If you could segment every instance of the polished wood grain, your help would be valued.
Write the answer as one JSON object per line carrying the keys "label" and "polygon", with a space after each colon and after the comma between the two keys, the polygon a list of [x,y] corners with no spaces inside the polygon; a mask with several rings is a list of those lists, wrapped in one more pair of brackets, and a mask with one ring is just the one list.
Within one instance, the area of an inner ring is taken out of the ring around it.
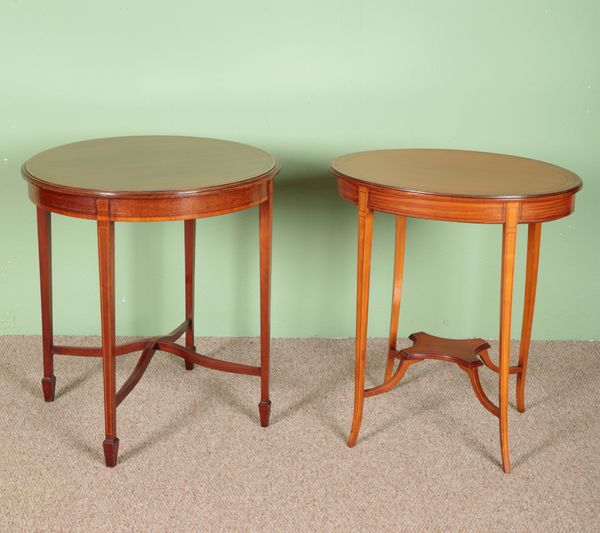
{"label": "polished wood grain", "polygon": [[388,356],[384,378],[384,382],[389,381],[391,377],[394,363],[394,356],[391,352],[396,349],[400,312],[400,306],[402,291],[402,283],[404,267],[405,246],[406,236],[406,217],[402,216],[396,216],[395,243],[395,250],[393,276],[392,301],[389,336],[388,341]]}
{"label": "polished wood grain", "polygon": [[175,343],[161,340],[156,341],[159,350],[164,351],[183,358],[203,367],[230,373],[257,376],[261,377],[261,367],[236,363],[214,358],[204,355]]}
{"label": "polished wood grain", "polygon": [[261,399],[259,403],[259,412],[262,427],[268,427],[271,409],[271,401],[269,397],[270,363],[270,319],[271,291],[272,232],[273,181],[269,185],[268,199],[259,206],[259,240],[260,284],[260,323],[261,341],[260,345],[261,371]]}
{"label": "polished wood grain", "polygon": [[193,219],[219,215],[250,208],[264,202],[268,194],[268,181],[279,172],[276,160],[266,152],[247,145],[215,139],[169,136],[140,136],[89,140],[53,148],[30,158],[22,167],[22,174],[29,184],[29,196],[35,204],[49,211],[80,218],[97,219],[96,198],[110,199],[110,221],[159,221]]}
{"label": "polished wood grain", "polygon": [[393,149],[362,152],[342,156],[331,162],[331,169],[337,175],[401,191],[439,196],[507,199],[533,197],[579,191],[582,183],[577,175],[561,167],[527,158],[476,151],[421,149]]}
{"label": "polished wood grain", "polygon": [[410,334],[409,339],[413,341],[413,346],[399,350],[395,348],[390,349],[388,357],[398,358],[400,362],[394,374],[382,384],[365,390],[364,398],[378,395],[389,391],[397,385],[404,376],[410,365],[427,360],[437,360],[454,363],[468,374],[470,383],[477,398],[483,406],[495,416],[499,416],[499,409],[486,395],[481,384],[478,371],[483,365],[483,356],[489,357],[488,353],[489,345],[485,340],[476,338],[472,339],[450,339],[438,337],[422,332]]}
{"label": "polished wood grain", "polygon": [[157,339],[152,338],[147,341],[135,367],[127,379],[116,393],[116,402],[117,406],[129,395],[140,380],[157,350],[159,342],[169,342],[173,343],[183,335],[189,328],[191,323],[191,319],[186,319],[182,324],[166,335]]}
{"label": "polished wood grain", "polygon": [[490,346],[487,341],[479,338],[465,339],[450,339],[434,336],[421,331],[410,335],[409,339],[413,341],[413,345],[397,352],[394,350],[393,354],[404,359],[415,360],[435,359],[455,363],[466,368],[477,367],[483,365],[478,355],[481,351],[489,349]]}
{"label": "polished wood grain", "polygon": [[471,368],[460,367],[467,372],[473,389],[477,398],[484,407],[492,414],[498,418],[500,415],[500,411],[498,406],[491,401],[484,391],[480,381],[478,367],[469,367]]}
{"label": "polished wood grain", "polygon": [[[509,375],[517,375],[517,410],[524,412],[524,390],[536,289],[541,229],[541,223],[569,215],[574,209],[576,192],[583,187],[580,178],[568,170],[546,163],[525,158],[471,151],[418,149],[414,150],[383,150],[344,155],[333,161],[329,169],[337,179],[338,192],[345,199],[358,206],[359,217],[357,318],[354,414],[348,444],[354,447],[359,434],[365,397],[377,396],[394,388],[406,373],[409,364],[428,359],[437,359],[455,363],[469,375],[471,385],[478,399],[487,410],[499,418],[500,447],[504,472],[511,471],[508,436],[508,395]],[[494,363],[483,343],[476,351],[464,352],[459,341],[428,336],[428,351],[423,351],[424,340],[412,349],[397,350],[396,346],[403,273],[406,223],[406,217],[459,222],[499,224],[503,226],[500,309],[500,351],[498,365]],[[366,360],[365,354],[368,301],[368,274],[370,263],[366,258],[372,236],[372,215],[375,210],[396,215],[394,278],[387,362],[383,384],[364,389]],[[529,224],[526,286],[518,366],[510,367],[510,334],[517,227],[520,222]],[[478,371],[484,366],[499,374],[499,400],[497,406],[487,397],[481,385]],[[394,359],[401,360],[394,372]]]}
{"label": "polished wood grain", "polygon": [[41,299],[42,337],[43,365],[43,373],[42,386],[45,402],[54,401],[56,380],[54,373],[52,343],[53,345],[52,290],[51,218],[51,212],[38,208],[37,213],[39,260]]}
{"label": "polished wood grain", "polygon": [[508,439],[508,393],[510,358],[510,342],[514,272],[519,203],[513,202],[507,208],[506,220],[503,227],[501,285],[500,312],[499,363],[499,379],[500,439],[503,469],[507,474],[511,469]]}
{"label": "polished wood grain", "polygon": [[276,160],[268,153],[249,145],[217,139],[177,136],[131,136],[95,139],[59,146],[42,152],[29,159],[23,166],[23,172],[27,179],[45,189],[66,193],[82,192],[88,198],[92,196],[113,198],[123,194],[145,196],[150,194],[155,198],[169,195],[174,191],[185,193],[204,192],[208,189],[222,187],[272,174],[277,165]]}
{"label": "polished wood grain", "polygon": [[[53,344],[52,349],[52,353],[56,355],[66,355],[92,357],[102,357],[102,347],[77,346],[61,345]],[[120,356],[129,354],[133,352],[139,351],[144,349],[147,342],[146,340],[141,340],[115,346],[115,356]]]}
{"label": "polished wood grain", "polygon": [[123,385],[116,393],[116,406],[119,406],[134,388],[143,376],[158,347],[156,343],[151,341],[146,344],[143,350],[134,369]]}
{"label": "polished wood grain", "polygon": [[[103,357],[105,428],[104,451],[106,466],[116,466],[120,441],[117,435],[117,406],[131,393],[146,371],[155,353],[161,351],[183,358],[186,369],[191,370],[195,364],[215,370],[260,377],[261,385],[259,411],[261,426],[268,426],[271,406],[269,394],[270,338],[270,284],[273,180],[278,171],[276,160],[264,151],[242,144],[212,139],[185,137],[146,136],[103,139],[81,142],[50,149],[28,160],[22,167],[23,176],[28,182],[30,199],[37,205],[42,318],[44,375],[42,383],[45,400],[54,400],[55,382],[52,357],[59,355]],[[235,212],[259,205],[260,247],[260,366],[245,365],[199,354],[194,345],[194,318],[196,219]],[[116,345],[115,288],[115,222],[125,221],[143,222],[183,219],[185,258],[185,321],[168,334]],[[51,233],[51,213],[97,220],[102,336],[102,347],[54,345],[52,328]],[[116,389],[116,357],[141,350],[137,364],[120,389]],[[175,343],[184,334],[185,347]]]}
{"label": "polished wood grain", "polygon": [[[408,217],[455,222],[502,224],[505,219],[506,207],[510,200],[500,198],[481,199],[466,197],[458,197],[408,192],[374,185],[370,185],[369,207],[377,211]],[[519,223],[533,223],[554,220],[568,215],[574,211],[574,191],[553,196],[528,197],[519,201],[520,206]],[[338,177],[338,191],[341,196],[352,203],[358,205],[358,195],[359,181]]]}
{"label": "polished wood grain", "polygon": [[[464,339],[451,339],[434,336],[423,332],[410,334],[409,339],[413,341],[413,345],[407,348],[392,351],[392,355],[400,359],[399,371],[403,370],[402,375],[395,377],[394,386],[398,383],[406,370],[405,364],[419,362],[427,360],[438,360],[453,363],[467,373],[473,390],[477,398],[484,407],[495,416],[499,416],[499,408],[488,397],[484,391],[479,378],[479,368],[483,366],[483,357],[489,358],[488,350],[490,346],[488,342],[480,338]],[[388,391],[392,388],[385,385],[371,389],[377,394]]]}
{"label": "polished wood grain", "polygon": [[355,376],[355,392],[354,409],[351,430],[348,441],[348,446],[353,448],[358,438],[363,412],[365,392],[364,385],[365,381],[366,351],[370,274],[372,243],[373,210],[368,209],[368,191],[365,187],[359,191],[359,200],[358,249],[357,286],[356,327]]}
{"label": "polished wood grain", "polygon": [[[195,283],[195,256],[196,234],[196,219],[184,220],[184,236],[185,258],[185,314],[188,325],[185,332],[185,346],[195,351],[194,340],[194,305]],[[192,370],[195,364],[191,361],[185,360],[185,366],[186,370]]]}
{"label": "polished wood grain", "polygon": [[[486,349],[485,351],[480,352],[479,356],[485,366],[497,373],[501,372],[499,366],[494,363],[488,353]],[[510,366],[509,369],[509,374],[518,374],[522,372],[522,368],[518,366]]]}
{"label": "polished wood grain", "polygon": [[115,348],[116,344],[115,321],[115,233],[114,222],[109,220],[109,201],[104,199],[97,199],[97,208],[99,217],[97,222],[100,283],[100,295],[104,392],[105,432],[105,439],[103,443],[106,466],[115,467],[117,458],[119,442],[117,435],[116,408],[116,363]]}
{"label": "polished wood grain", "polygon": [[[110,219],[116,222],[143,222],[168,221],[203,218],[226,214],[254,207],[265,201],[268,195],[268,182],[277,172],[276,170],[271,176],[258,178],[254,181],[237,183],[227,187],[216,188],[206,191],[187,193],[172,191],[171,196],[165,195],[156,198],[152,195],[130,194],[123,193],[110,199]],[[59,192],[43,188],[42,184],[29,182],[29,196],[34,203],[43,209],[68,216],[97,220],[95,197],[87,197],[80,193]]]}
{"label": "polished wood grain", "polygon": [[525,383],[532,328],[537,282],[541,235],[541,224],[529,224],[528,232],[527,259],[525,289],[525,294],[519,355],[518,367],[521,371],[517,377],[516,396],[517,410],[521,412],[525,412]]}
{"label": "polished wood grain", "polygon": [[378,395],[392,390],[400,381],[404,376],[410,365],[420,362],[419,360],[402,359],[393,375],[382,384],[378,386],[365,389],[364,398]]}

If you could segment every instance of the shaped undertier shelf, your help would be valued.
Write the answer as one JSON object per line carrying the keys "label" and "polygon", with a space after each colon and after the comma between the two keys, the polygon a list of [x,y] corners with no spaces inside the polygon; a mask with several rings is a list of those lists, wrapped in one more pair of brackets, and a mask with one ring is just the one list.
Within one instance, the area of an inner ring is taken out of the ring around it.
{"label": "shaped undertier shelf", "polygon": [[484,340],[479,338],[471,339],[450,339],[433,336],[423,332],[417,332],[408,337],[414,342],[411,347],[400,350],[391,350],[391,355],[401,360],[394,375],[382,385],[366,391],[365,396],[371,396],[385,392],[397,385],[405,373],[409,365],[428,359],[435,359],[455,363],[469,375],[471,385],[478,399],[485,408],[495,416],[499,416],[499,409],[486,395],[480,383],[478,370],[480,366],[485,365],[497,371],[497,367],[491,362],[487,351],[491,346]]}
{"label": "shaped undertier shelf", "polygon": [[436,359],[455,363],[464,368],[475,368],[481,366],[483,363],[479,356],[480,353],[485,351],[491,347],[486,341],[480,338],[468,339],[450,339],[438,337],[422,332],[410,334],[409,339],[413,341],[413,346],[395,352],[396,356],[402,359],[415,361],[429,359]]}

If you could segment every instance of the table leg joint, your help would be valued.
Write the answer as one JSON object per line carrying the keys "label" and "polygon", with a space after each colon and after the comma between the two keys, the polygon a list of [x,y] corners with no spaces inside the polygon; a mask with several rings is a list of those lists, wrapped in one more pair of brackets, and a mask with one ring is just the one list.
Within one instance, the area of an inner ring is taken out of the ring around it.
{"label": "table leg joint", "polygon": [[365,398],[375,396],[389,391],[395,387],[401,380],[404,376],[407,370],[410,365],[419,362],[418,360],[412,360],[402,359],[399,364],[397,369],[389,380],[378,386],[364,390],[364,394]]}
{"label": "table leg joint", "polygon": [[[486,352],[482,352],[478,355],[486,367],[497,373],[501,372],[500,371],[499,367],[493,363],[489,355],[486,350]],[[513,366],[509,368],[509,374],[521,374],[523,370],[521,366]]]}
{"label": "table leg joint", "polygon": [[200,354],[188,348],[182,346],[178,344],[160,339],[156,343],[157,349],[163,351],[167,352],[193,362],[201,366],[222,371],[248,375],[261,376],[261,367],[241,364],[217,359]]}
{"label": "table leg joint", "polygon": [[[137,351],[144,350],[146,346],[149,342],[155,342],[158,340],[164,340],[175,341],[181,337],[189,326],[191,318],[188,318],[179,326],[169,333],[163,336],[151,337],[116,346],[115,349],[115,355],[118,356],[126,355]],[[102,347],[79,346],[59,345],[53,345],[51,348],[53,355],[64,355],[94,357],[102,357]]]}
{"label": "table leg joint", "polygon": [[157,344],[153,341],[148,342],[141,355],[134,369],[126,381],[116,394],[116,405],[119,405],[135,387],[145,372],[149,364],[157,349]]}

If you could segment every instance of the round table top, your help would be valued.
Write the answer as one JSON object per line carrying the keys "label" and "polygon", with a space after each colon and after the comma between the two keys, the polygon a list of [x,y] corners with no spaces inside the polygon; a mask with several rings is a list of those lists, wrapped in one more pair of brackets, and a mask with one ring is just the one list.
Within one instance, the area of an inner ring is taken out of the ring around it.
{"label": "round table top", "polygon": [[339,157],[331,163],[331,170],[337,177],[344,177],[367,183],[408,192],[436,195],[484,198],[525,198],[560,194],[580,189],[582,185],[581,179],[575,174],[561,167],[531,159],[506,155],[473,151],[430,149],[393,149],[353,153]]}
{"label": "round table top", "polygon": [[216,139],[181,136],[131,136],[88,140],[51,148],[34,156],[23,165],[23,173],[26,179],[42,186],[47,185],[51,188],[84,190],[109,194],[153,192],[168,192],[181,193],[222,187],[274,174],[277,168],[277,161],[267,152],[248,145]]}

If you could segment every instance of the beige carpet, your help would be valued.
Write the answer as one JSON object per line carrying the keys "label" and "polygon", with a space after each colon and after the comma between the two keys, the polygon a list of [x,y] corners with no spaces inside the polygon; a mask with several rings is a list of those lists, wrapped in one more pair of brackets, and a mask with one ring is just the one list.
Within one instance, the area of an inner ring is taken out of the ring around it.
{"label": "beige carpet", "polygon": [[[119,407],[120,464],[114,469],[104,468],[102,455],[103,421],[100,359],[57,357],[57,401],[44,404],[39,383],[41,364],[39,337],[0,337],[0,531],[451,531],[598,531],[600,527],[600,426],[599,422],[600,342],[538,342],[533,344],[528,383],[528,411],[522,416],[511,407],[510,427],[513,473],[505,476],[499,466],[498,421],[480,406],[471,391],[466,374],[450,364],[429,361],[410,368],[404,382],[392,393],[366,400],[362,434],[356,449],[348,449],[345,442],[352,411],[353,371],[353,340],[273,340],[272,423],[268,429],[259,428],[257,409],[259,379],[198,368],[186,373],[181,359],[158,352],[138,387]],[[256,339],[197,339],[204,354],[221,354],[249,364],[258,360]],[[368,382],[376,384],[383,373],[385,340],[369,341]],[[119,379],[121,383],[137,359],[134,354],[119,359]],[[481,380],[491,396],[497,388],[493,373],[487,371]],[[88,343],[97,339],[60,339]]]}

